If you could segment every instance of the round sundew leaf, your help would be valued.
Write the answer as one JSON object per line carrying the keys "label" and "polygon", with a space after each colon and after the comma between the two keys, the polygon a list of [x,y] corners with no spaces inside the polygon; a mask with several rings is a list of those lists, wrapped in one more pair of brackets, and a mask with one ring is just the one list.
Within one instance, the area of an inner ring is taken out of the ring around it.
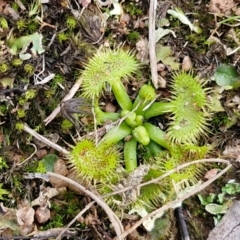
{"label": "round sundew leaf", "polygon": [[107,82],[111,85],[116,81],[121,81],[122,78],[125,78],[136,72],[139,67],[139,64],[131,52],[123,50],[119,48],[114,50],[108,49],[97,52],[89,61],[86,65],[82,75],[83,82],[82,86],[83,92],[83,96],[88,98],[99,97],[104,89]]}
{"label": "round sundew leaf", "polygon": [[120,160],[120,155],[118,151],[115,147],[104,148],[102,147],[96,147],[92,141],[88,140],[83,140],[76,145],[71,152],[68,158],[75,168],[78,174],[91,181],[100,182],[106,182],[113,177]]}
{"label": "round sundew leaf", "polygon": [[199,80],[188,73],[181,72],[174,75],[172,89],[173,87],[173,95],[171,103],[172,109],[172,120],[169,126],[168,131],[168,135],[172,141],[180,143],[196,143],[200,135],[206,134],[207,130],[207,122],[210,115],[207,110],[209,105],[208,101],[207,94],[208,89],[204,89],[202,84]]}

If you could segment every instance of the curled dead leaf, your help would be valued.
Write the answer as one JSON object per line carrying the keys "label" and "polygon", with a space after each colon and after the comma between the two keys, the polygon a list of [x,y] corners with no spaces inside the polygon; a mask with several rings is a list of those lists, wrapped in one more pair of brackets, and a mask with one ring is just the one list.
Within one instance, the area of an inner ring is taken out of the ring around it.
{"label": "curled dead leaf", "polygon": [[206,179],[210,179],[216,176],[219,170],[220,169],[213,169],[209,170],[205,175],[204,178]]}
{"label": "curled dead leaf", "polygon": [[91,2],[91,0],[79,0],[79,2],[82,6],[83,7],[85,8],[88,7],[88,6]]}
{"label": "curled dead leaf", "polygon": [[33,228],[34,216],[35,212],[33,208],[31,207],[30,203],[26,200],[19,205],[19,208],[16,212],[17,221],[21,228],[21,234],[24,235],[25,235],[31,232]]}
{"label": "curled dead leaf", "polygon": [[193,64],[189,56],[185,56],[183,59],[182,66],[182,70],[187,71],[191,70],[193,66]]}
{"label": "curled dead leaf", "polygon": [[49,208],[45,208],[39,207],[35,212],[35,217],[38,223],[43,223],[47,222],[50,218],[50,210]]}
{"label": "curled dead leaf", "polygon": [[60,159],[58,159],[54,165],[54,173],[61,174],[59,175],[66,176],[68,174],[68,170],[64,160]]}

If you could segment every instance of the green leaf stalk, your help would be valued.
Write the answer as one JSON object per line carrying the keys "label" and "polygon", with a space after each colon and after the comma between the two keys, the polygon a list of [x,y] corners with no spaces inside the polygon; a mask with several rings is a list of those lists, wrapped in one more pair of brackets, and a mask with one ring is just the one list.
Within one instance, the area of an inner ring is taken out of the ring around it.
{"label": "green leaf stalk", "polygon": [[137,71],[140,65],[135,59],[131,52],[123,50],[119,48],[114,50],[107,49],[107,50],[97,52],[94,57],[90,59],[84,70],[82,74],[83,84],[82,83],[83,95],[85,97],[98,99],[101,95],[107,83],[110,85],[119,104],[121,109],[132,110],[132,103],[121,81],[132,75],[133,73]]}
{"label": "green leaf stalk", "polygon": [[137,141],[133,138],[130,140],[125,142],[124,147],[124,154],[125,168],[127,172],[131,172],[135,169],[137,168]]}
{"label": "green leaf stalk", "polygon": [[127,136],[131,134],[131,128],[124,122],[117,126],[113,127],[110,131],[108,131],[104,137],[100,140],[97,146],[106,148],[111,147],[111,146],[116,144],[126,137]]}

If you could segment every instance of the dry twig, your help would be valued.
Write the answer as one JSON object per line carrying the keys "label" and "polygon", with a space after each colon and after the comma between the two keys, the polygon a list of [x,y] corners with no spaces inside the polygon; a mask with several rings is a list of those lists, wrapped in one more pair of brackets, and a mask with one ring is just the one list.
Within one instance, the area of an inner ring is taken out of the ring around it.
{"label": "dry twig", "polygon": [[[133,231],[145,221],[150,218],[155,216],[162,212],[163,212],[173,207],[182,202],[188,198],[194,195],[200,191],[204,189],[213,182],[229,170],[232,166],[229,161],[221,159],[201,159],[203,160],[198,160],[181,165],[178,167],[172,170],[161,176],[161,177],[161,179],[171,174],[187,166],[194,164],[209,162],[213,162],[226,163],[227,167],[220,172],[214,177],[210,179],[202,184],[198,186],[193,190],[191,192],[187,193],[182,197],[176,199],[170,202],[158,209],[152,212],[145,217],[141,219],[137,222],[120,236],[123,238],[125,237]],[[159,180],[160,178],[158,178],[148,182],[143,184],[138,185],[141,186],[149,184],[151,184],[149,182],[156,182],[157,179]]]}
{"label": "dry twig", "polygon": [[94,200],[98,205],[102,207],[102,208],[106,213],[108,215],[109,219],[111,222],[117,236],[117,239],[120,240],[124,239],[124,237],[120,237],[124,230],[121,222],[117,216],[105,202],[101,198],[101,196],[98,196],[93,193],[87,189],[83,186],[76,182],[68,178],[58,174],[50,172],[47,172],[47,175],[51,177],[55,177],[68,183],[72,185],[83,192]]}
{"label": "dry twig", "polygon": [[[62,102],[65,101],[69,100],[73,97],[80,87],[82,83],[82,79],[80,78],[79,78],[70,90],[68,94],[63,98]],[[61,106],[60,108],[60,104],[58,104],[58,105],[48,117],[44,120],[45,124],[46,125],[50,123],[60,112]]]}
{"label": "dry twig", "polygon": [[155,20],[156,16],[157,0],[150,0],[149,15],[149,55],[151,71],[152,81],[155,88],[158,88],[158,79],[157,66],[157,62],[155,50]]}
{"label": "dry twig", "polygon": [[95,202],[96,201],[93,201],[91,202],[85,206],[85,208],[78,213],[71,222],[69,222],[67,226],[64,228],[63,229],[59,234],[56,239],[56,240],[60,240],[62,236],[75,221],[77,221],[77,219],[81,217],[88,209],[90,209]]}
{"label": "dry twig", "polygon": [[38,140],[44,143],[53,148],[59,152],[64,153],[62,154],[68,155],[69,153],[69,151],[68,151],[60,146],[61,145],[56,144],[43,136],[39,134],[28,126],[27,124],[24,124],[23,130],[31,135]]}

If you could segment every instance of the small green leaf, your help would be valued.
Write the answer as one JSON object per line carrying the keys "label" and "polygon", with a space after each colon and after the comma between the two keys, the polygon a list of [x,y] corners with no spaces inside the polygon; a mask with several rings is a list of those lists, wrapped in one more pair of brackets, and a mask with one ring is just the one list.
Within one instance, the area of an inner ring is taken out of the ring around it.
{"label": "small green leaf", "polygon": [[211,193],[207,196],[203,196],[199,194],[200,195],[197,195],[201,203],[201,205],[205,206],[209,204],[210,203],[214,202],[214,200],[216,196],[216,195]]}
{"label": "small green leaf", "polygon": [[238,194],[240,191],[240,184],[239,183],[235,183],[235,190]]}
{"label": "small green leaf", "polygon": [[240,76],[237,71],[236,68],[230,65],[225,64],[221,64],[216,70],[214,76],[216,83],[220,86],[228,87],[230,86],[235,89],[240,87]]}
{"label": "small green leaf", "polygon": [[170,47],[159,45],[161,44],[156,44],[156,53],[157,61],[161,61],[167,57],[172,55],[172,51]]}
{"label": "small green leaf", "polygon": [[156,44],[156,55],[157,61],[162,61],[162,63],[166,65],[171,67],[172,70],[178,70],[179,68],[179,63],[174,61],[176,60],[172,56],[172,52],[171,48],[167,46],[163,46],[159,44]]}
{"label": "small green leaf", "polygon": [[5,77],[1,79],[0,82],[4,88],[10,87],[8,88],[13,88],[13,86],[14,78],[9,77]]}
{"label": "small green leaf", "polygon": [[229,207],[228,204],[225,204],[221,205],[212,203],[205,206],[206,211],[207,211],[212,214],[215,215],[219,214],[223,214],[226,213]]}
{"label": "small green leaf", "polygon": [[240,184],[238,183],[228,183],[223,187],[222,188],[222,192],[229,194],[229,195],[234,194],[240,191]]}
{"label": "small green leaf", "polygon": [[42,160],[43,165],[45,168],[47,172],[53,172],[54,170],[54,165],[58,159],[58,156],[54,154],[49,154],[45,156]]}
{"label": "small green leaf", "polygon": [[7,190],[3,189],[2,188],[2,183],[0,183],[0,200],[4,200],[3,199],[2,195],[10,194],[9,193]]}
{"label": "small green leaf", "polygon": [[224,200],[225,193],[222,193],[218,194],[218,201],[221,205],[223,203],[225,199]]}
{"label": "small green leaf", "polygon": [[199,34],[200,33],[203,31],[197,26],[191,23],[187,16],[183,13],[181,9],[176,8],[175,10],[169,9],[167,12],[167,13],[180,20],[183,24],[188,25],[191,30],[192,31],[193,31]]}
{"label": "small green leaf", "polygon": [[168,57],[167,57],[164,59],[162,61],[164,65],[171,66],[169,67],[173,70],[179,70],[179,63],[177,62],[175,62],[175,58],[170,56]]}
{"label": "small green leaf", "polygon": [[167,29],[165,29],[160,27],[156,30],[155,31],[155,43],[156,43],[162,38],[166,35],[168,35],[170,33],[176,38],[175,32],[171,30]]}

